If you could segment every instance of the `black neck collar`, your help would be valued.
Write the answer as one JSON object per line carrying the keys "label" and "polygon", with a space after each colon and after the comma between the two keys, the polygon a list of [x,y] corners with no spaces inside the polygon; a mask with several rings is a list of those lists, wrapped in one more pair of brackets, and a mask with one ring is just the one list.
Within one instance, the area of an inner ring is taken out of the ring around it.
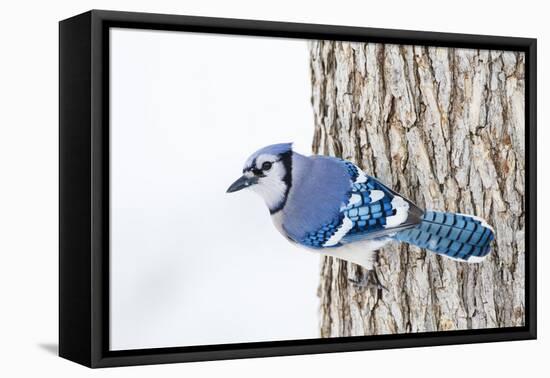
{"label": "black neck collar", "polygon": [[287,187],[282,200],[274,207],[269,209],[271,215],[275,214],[279,211],[283,209],[286,203],[288,196],[292,183],[292,150],[288,150],[290,151],[284,153],[280,155],[280,159],[284,165],[285,171],[285,176],[283,177],[283,181]]}

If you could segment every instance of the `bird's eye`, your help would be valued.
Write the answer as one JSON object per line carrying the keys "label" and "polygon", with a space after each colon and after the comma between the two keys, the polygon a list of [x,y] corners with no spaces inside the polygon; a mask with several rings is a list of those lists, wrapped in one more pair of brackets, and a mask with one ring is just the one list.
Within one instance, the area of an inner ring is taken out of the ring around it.
{"label": "bird's eye", "polygon": [[262,169],[263,171],[267,171],[271,169],[272,165],[272,163],[270,162],[264,162],[262,165]]}

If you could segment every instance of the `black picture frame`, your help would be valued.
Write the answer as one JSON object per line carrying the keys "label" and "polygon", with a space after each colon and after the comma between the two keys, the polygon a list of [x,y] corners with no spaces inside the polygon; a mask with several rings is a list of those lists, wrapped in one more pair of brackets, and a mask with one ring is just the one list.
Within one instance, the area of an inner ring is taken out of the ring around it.
{"label": "black picture frame", "polygon": [[[536,51],[536,39],[411,31],[290,23],[93,10],[59,22],[59,125],[60,129],[59,196],[60,225],[59,238],[59,355],[92,368],[117,366],[319,353],[532,339],[536,338]],[[387,43],[521,51],[526,54],[526,136],[526,251],[526,325],[522,327],[304,340],[112,351],[109,350],[109,135],[109,31],[111,27],[292,38],[378,42]]]}

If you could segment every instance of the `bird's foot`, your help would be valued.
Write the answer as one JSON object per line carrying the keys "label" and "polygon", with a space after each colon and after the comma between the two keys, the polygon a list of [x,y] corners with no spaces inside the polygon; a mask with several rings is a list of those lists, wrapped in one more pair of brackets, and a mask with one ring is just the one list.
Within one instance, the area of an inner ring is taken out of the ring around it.
{"label": "bird's foot", "polygon": [[381,284],[375,269],[367,269],[360,279],[354,279],[348,278],[348,281],[353,284],[355,288],[362,290],[372,287],[376,289],[379,297],[381,298],[383,290],[387,290],[387,288]]}

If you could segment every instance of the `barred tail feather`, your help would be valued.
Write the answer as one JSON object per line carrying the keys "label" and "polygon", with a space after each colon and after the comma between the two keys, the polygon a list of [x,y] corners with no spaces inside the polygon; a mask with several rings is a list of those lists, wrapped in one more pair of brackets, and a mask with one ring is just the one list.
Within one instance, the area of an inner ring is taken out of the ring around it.
{"label": "barred tail feather", "polygon": [[415,227],[404,230],[399,232],[393,236],[394,239],[405,242],[460,261],[466,261],[471,263],[481,262],[490,252],[490,248],[491,242],[494,238],[494,230],[482,219],[474,216],[456,213],[448,213],[432,211],[426,211],[423,216],[421,223]]}

